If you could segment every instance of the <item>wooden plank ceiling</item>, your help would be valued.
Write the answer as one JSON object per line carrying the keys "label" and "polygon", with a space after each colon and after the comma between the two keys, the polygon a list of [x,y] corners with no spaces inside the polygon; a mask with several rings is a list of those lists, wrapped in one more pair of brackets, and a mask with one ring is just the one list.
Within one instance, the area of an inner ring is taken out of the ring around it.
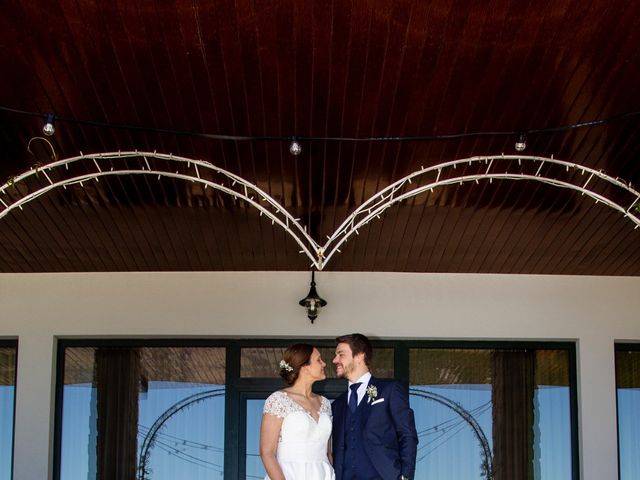
{"label": "wooden plank ceiling", "polygon": [[[270,1],[128,1],[53,0],[6,3],[0,23],[0,107],[57,116],[55,136],[48,137],[59,159],[96,152],[143,149],[205,160],[232,172],[263,188],[305,224],[319,244],[368,196],[421,167],[472,155],[514,154],[514,135],[488,135],[433,141],[367,141],[302,139],[302,155],[290,155],[287,140],[218,140],[188,133],[244,136],[365,138],[423,136],[457,133],[545,129],[640,111],[640,3],[603,0],[481,1],[454,0]],[[306,270],[310,262],[284,232],[241,202],[207,196],[191,183],[168,179],[115,177],[86,186],[55,190],[0,219],[0,272]],[[580,194],[535,182],[506,181],[448,186],[397,205],[359,232],[328,265],[327,270],[610,275],[640,275],[640,229],[617,212]],[[632,115],[597,126],[528,135],[526,154],[554,157],[587,166],[640,186],[640,116]],[[52,159],[44,140],[29,140],[42,135],[43,117],[4,110],[0,111],[0,176],[4,180]]]}

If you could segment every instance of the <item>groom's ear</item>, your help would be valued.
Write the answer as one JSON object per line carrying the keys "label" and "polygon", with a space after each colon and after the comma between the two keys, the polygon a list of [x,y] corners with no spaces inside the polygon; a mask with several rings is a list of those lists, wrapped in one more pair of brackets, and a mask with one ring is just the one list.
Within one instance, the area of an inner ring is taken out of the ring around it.
{"label": "groom's ear", "polygon": [[364,364],[364,352],[357,353],[359,354],[354,355],[354,359],[358,361],[358,363],[363,364]]}

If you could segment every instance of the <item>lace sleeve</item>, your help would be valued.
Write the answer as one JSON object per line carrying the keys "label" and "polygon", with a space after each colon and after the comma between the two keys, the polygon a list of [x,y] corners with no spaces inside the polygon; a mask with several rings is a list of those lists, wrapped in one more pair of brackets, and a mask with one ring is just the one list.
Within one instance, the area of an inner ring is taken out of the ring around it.
{"label": "lace sleeve", "polygon": [[320,411],[321,415],[323,413],[329,416],[330,417],[332,417],[332,410],[330,401],[325,397],[323,395],[321,403]]}
{"label": "lace sleeve", "polygon": [[284,418],[287,412],[283,397],[285,393],[278,391],[276,391],[268,397],[265,402],[263,410],[263,414],[270,414],[275,416],[279,418]]}

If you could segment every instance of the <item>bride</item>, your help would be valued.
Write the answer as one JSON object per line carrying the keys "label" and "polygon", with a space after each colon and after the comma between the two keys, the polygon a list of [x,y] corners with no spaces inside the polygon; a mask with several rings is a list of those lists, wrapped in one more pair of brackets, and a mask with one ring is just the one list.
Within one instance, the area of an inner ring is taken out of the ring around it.
{"label": "bride", "polygon": [[275,392],[268,397],[264,406],[260,436],[260,455],[267,473],[266,480],[335,480],[335,474],[332,466],[329,440],[332,428],[331,409],[330,403],[325,397],[312,393],[312,385],[317,381],[325,379],[324,369],[326,365],[322,359],[318,349],[308,344],[296,344],[288,347],[279,365],[281,376],[287,384],[286,388]]}

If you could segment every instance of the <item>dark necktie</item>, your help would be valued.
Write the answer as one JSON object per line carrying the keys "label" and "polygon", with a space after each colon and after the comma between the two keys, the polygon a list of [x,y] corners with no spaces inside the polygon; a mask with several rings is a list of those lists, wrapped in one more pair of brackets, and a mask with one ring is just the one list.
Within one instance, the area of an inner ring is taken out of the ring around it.
{"label": "dark necktie", "polygon": [[351,392],[351,393],[348,404],[349,408],[351,412],[355,412],[356,408],[357,408],[358,402],[357,390],[361,384],[362,383],[355,383],[350,386]]}

